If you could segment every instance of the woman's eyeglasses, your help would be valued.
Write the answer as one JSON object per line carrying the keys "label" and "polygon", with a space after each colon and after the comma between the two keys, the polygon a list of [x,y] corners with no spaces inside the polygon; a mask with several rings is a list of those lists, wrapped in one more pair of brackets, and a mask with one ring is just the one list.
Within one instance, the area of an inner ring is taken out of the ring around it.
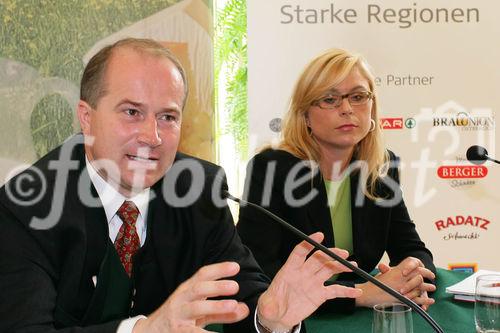
{"label": "woman's eyeglasses", "polygon": [[347,94],[341,95],[337,95],[331,94],[313,102],[313,105],[317,106],[323,109],[333,109],[339,107],[342,103],[343,99],[346,98],[351,106],[357,106],[366,104],[369,100],[373,98],[373,94],[368,91],[361,91],[357,92],[352,92]]}

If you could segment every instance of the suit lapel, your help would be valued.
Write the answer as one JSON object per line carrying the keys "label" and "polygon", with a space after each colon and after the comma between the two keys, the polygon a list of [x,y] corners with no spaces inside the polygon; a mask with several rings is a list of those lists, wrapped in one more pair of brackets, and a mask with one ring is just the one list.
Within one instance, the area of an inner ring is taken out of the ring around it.
{"label": "suit lapel", "polygon": [[178,275],[172,273],[177,271],[176,259],[178,261],[178,251],[182,248],[182,244],[178,244],[180,237],[174,237],[176,232],[176,227],[174,211],[164,200],[162,194],[162,189],[163,179],[152,187],[151,192],[152,198],[149,205],[148,214],[148,231],[148,236],[152,237],[155,254],[159,264],[160,269],[167,292],[169,293],[176,289],[179,283],[172,277]]}
{"label": "suit lapel", "polygon": [[[57,290],[58,296],[54,312],[54,318],[58,325],[68,326],[81,325],[82,317],[86,311],[88,303],[92,295],[92,287],[88,284],[86,292],[82,290],[81,278],[85,272],[88,246],[87,231],[85,217],[85,210],[78,198],[78,185],[77,177],[70,174],[67,184],[67,191],[64,197],[64,206],[59,224],[54,229],[62,228],[60,233],[58,233],[58,241],[61,251],[64,255],[65,259],[59,264],[61,269],[59,278],[60,282],[57,286]],[[78,173],[80,176],[82,168],[80,168]]]}
{"label": "suit lapel", "polygon": [[[60,323],[75,325],[80,325],[83,314],[87,311],[88,305],[93,293],[93,286],[90,275],[94,266],[99,266],[102,253],[99,245],[103,242],[99,239],[108,235],[107,230],[103,237],[102,224],[106,222],[106,217],[99,216],[99,212],[104,216],[104,212],[86,171],[83,145],[77,145],[72,156],[79,164],[78,170],[71,171],[68,176],[67,187],[65,192],[63,209],[60,222],[54,229],[63,228],[58,238],[66,258],[65,262],[60,273],[60,283],[58,287],[58,298],[55,311],[56,320]],[[80,198],[85,196],[98,201],[100,207],[92,208],[87,208]],[[64,322],[71,319],[71,322]]]}
{"label": "suit lapel", "polygon": [[[99,197],[93,185],[92,184],[90,189],[91,195],[96,205],[95,207],[85,207],[83,213],[79,216],[84,216],[87,235],[87,239],[88,253],[86,261],[86,265],[89,271],[88,272],[94,275],[98,271],[105,254],[109,237],[109,229],[105,212]],[[89,176],[85,170],[83,176]]]}

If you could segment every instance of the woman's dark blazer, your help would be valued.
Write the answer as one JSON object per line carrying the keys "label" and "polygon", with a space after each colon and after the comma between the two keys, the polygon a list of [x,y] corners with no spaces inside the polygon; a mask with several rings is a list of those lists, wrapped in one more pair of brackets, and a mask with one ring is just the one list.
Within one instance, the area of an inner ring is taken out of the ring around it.
{"label": "woman's dark blazer", "polygon": [[[285,151],[268,149],[256,155],[248,164],[244,196],[251,202],[260,204],[307,234],[321,231],[325,236],[324,244],[329,247],[335,246],[330,212],[323,178],[317,168],[311,169],[308,163]],[[358,190],[359,171],[350,174],[353,251],[349,259],[357,262],[359,267],[367,271],[375,269],[386,250],[388,254],[391,266],[396,265],[409,256],[415,257],[421,260],[427,268],[435,272],[432,255],[421,240],[409,215],[401,194],[397,165],[398,159],[393,153],[389,152],[391,164],[388,175],[377,182],[376,191],[381,197],[392,199],[401,197],[397,202],[389,207],[382,207]],[[243,206],[240,211],[237,229],[243,241],[251,250],[266,274],[273,277],[286,260],[293,248],[300,240],[268,217],[252,208]],[[340,298],[328,302],[321,308],[337,311],[353,311],[355,304],[354,299]],[[339,276],[336,283],[352,286],[361,281],[357,280],[353,273],[344,273]],[[291,195],[294,199],[306,202],[299,205],[293,205],[284,198]]]}

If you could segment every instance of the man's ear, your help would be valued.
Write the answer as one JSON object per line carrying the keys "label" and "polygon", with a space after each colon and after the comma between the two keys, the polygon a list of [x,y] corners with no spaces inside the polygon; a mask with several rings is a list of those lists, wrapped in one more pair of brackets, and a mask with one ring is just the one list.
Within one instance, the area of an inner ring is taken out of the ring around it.
{"label": "man's ear", "polygon": [[78,103],[77,108],[77,116],[79,120],[80,126],[83,133],[84,134],[89,135],[90,131],[91,120],[92,114],[92,107],[86,102],[82,100],[81,99]]}

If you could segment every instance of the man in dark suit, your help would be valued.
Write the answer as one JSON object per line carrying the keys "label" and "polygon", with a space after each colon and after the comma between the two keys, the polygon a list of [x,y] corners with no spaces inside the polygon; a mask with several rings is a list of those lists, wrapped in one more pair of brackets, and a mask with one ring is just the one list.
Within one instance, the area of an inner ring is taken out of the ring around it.
{"label": "man in dark suit", "polygon": [[[347,270],[319,253],[307,257],[312,248],[303,242],[296,246],[289,259],[270,284],[237,234],[229,210],[220,197],[221,189],[226,187],[222,169],[210,163],[177,153],[183,107],[186,99],[187,85],[183,69],[175,58],[159,44],[150,40],[126,39],[105,48],[92,58],[84,71],[77,113],[83,134],[75,136],[9,181],[0,191],[0,332],[207,332],[202,328],[211,323],[224,323],[226,332],[298,332],[301,322],[328,298],[359,296],[360,290],[338,286],[326,287],[322,285],[332,274]],[[323,236],[318,232],[312,237],[321,242]],[[347,257],[346,251],[336,250],[342,256]]]}

